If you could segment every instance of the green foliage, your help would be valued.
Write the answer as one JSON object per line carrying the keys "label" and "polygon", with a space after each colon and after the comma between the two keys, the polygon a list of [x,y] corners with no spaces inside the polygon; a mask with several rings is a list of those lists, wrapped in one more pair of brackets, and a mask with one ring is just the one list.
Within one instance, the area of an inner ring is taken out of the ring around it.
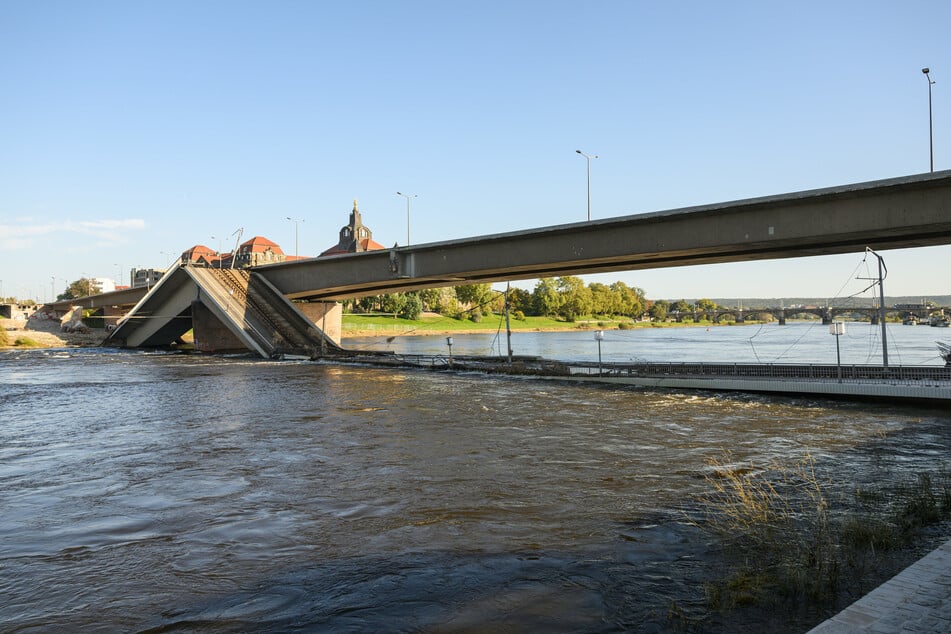
{"label": "green foliage", "polygon": [[523,321],[527,318],[522,310],[515,310],[511,315],[513,319],[520,321]]}
{"label": "green foliage", "polygon": [[681,313],[688,312],[693,312],[693,308],[685,299],[680,299],[671,306],[670,309],[673,312]]}
{"label": "green foliage", "polygon": [[101,292],[99,288],[92,279],[83,277],[71,283],[65,292],[57,296],[57,300],[60,301],[100,294]]}
{"label": "green foliage", "polygon": [[44,347],[40,343],[28,337],[18,337],[14,342],[14,347],[31,348],[35,348]]}
{"label": "green foliage", "polygon": [[570,322],[576,321],[580,317],[591,313],[593,305],[593,299],[591,290],[585,286],[581,278],[573,276],[558,277],[556,283],[561,299],[557,314]]}
{"label": "green foliage", "polygon": [[[6,330],[0,328],[0,347],[9,346],[9,337]],[[0,322],[5,321],[2,319],[0,319]]]}
{"label": "green foliage", "polygon": [[391,293],[380,296],[380,306],[381,312],[387,313],[391,313],[395,316],[400,314],[404,311],[406,304],[406,295],[403,293]]}
{"label": "green foliage", "polygon": [[403,310],[400,314],[401,317],[410,320],[418,320],[422,312],[423,303],[418,293],[412,292],[406,293],[406,300]]}
{"label": "green foliage", "polygon": [[558,312],[561,300],[556,283],[552,278],[543,278],[538,280],[532,294],[532,302],[533,314],[540,316],[549,317],[555,316]]}
{"label": "green foliage", "polygon": [[519,312],[523,314],[532,314],[532,293],[526,290],[518,288],[510,288],[508,292],[509,306],[510,311],[514,313]]}
{"label": "green foliage", "polygon": [[480,307],[488,303],[492,296],[491,286],[488,284],[473,284],[471,285],[462,285],[455,287],[456,296],[459,302],[465,305]]}
{"label": "green foliage", "polygon": [[635,287],[630,287],[619,281],[612,284],[610,288],[617,298],[617,310],[613,313],[633,317],[638,317],[643,313],[646,300],[642,289]]}
{"label": "green foliage", "polygon": [[669,303],[664,300],[656,300],[647,313],[654,319],[658,321],[663,321],[667,318],[669,310]]}

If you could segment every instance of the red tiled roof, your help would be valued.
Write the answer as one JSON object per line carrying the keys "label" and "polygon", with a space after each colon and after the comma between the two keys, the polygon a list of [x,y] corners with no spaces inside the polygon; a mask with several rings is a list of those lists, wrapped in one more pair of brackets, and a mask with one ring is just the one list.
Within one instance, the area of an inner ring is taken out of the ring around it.
{"label": "red tiled roof", "polygon": [[239,251],[243,252],[248,251],[256,253],[265,251],[269,248],[276,254],[284,254],[279,245],[268,239],[262,236],[256,236],[245,242],[240,245]]}

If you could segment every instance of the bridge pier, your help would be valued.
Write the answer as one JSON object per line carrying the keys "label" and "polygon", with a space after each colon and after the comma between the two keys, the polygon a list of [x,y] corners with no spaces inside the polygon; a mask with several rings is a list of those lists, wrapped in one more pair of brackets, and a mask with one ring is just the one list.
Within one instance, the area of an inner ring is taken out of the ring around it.
{"label": "bridge pier", "polygon": [[191,321],[195,350],[208,353],[242,352],[247,350],[247,346],[237,337],[216,317],[214,313],[198,299],[191,304]]}
{"label": "bridge pier", "polygon": [[339,346],[341,341],[342,331],[342,304],[331,301],[312,301],[310,302],[294,302],[295,307],[329,338]]}

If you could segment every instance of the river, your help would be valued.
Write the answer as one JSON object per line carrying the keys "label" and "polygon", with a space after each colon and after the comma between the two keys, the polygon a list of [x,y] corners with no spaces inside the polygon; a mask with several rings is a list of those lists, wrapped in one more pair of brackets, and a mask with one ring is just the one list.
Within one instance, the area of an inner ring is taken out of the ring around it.
{"label": "river", "polygon": [[[0,631],[540,631],[563,632],[669,631],[672,611],[691,615],[704,631],[735,631],[764,624],[762,613],[708,614],[703,583],[722,574],[722,549],[717,538],[688,522],[705,490],[710,458],[754,465],[791,465],[811,455],[832,496],[848,496],[855,487],[902,481],[951,464],[951,413],[941,410],[812,399],[560,384],[530,379],[299,362],[87,349],[0,352]],[[704,337],[729,336],[748,341],[757,327],[606,332],[604,355],[611,360],[648,357],[665,349],[670,360],[695,359]],[[590,358],[595,343],[589,332],[517,335],[518,354]],[[484,336],[454,336],[454,352],[486,352]],[[444,338],[403,338],[375,345],[443,348]],[[824,352],[832,338],[825,329],[817,344]],[[802,631],[802,620],[788,623],[789,631]]]}

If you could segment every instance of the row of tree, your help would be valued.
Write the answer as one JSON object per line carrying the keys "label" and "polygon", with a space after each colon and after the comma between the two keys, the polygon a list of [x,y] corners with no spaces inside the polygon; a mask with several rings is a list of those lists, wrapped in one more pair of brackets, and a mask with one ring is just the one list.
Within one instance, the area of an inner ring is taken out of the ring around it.
{"label": "row of tree", "polygon": [[[570,322],[586,315],[606,315],[623,316],[638,319],[646,315],[663,321],[671,311],[687,312],[717,308],[711,300],[699,300],[694,306],[682,300],[672,304],[663,300],[652,302],[646,298],[643,289],[629,286],[619,281],[609,285],[595,282],[586,285],[581,278],[572,275],[555,278],[540,278],[532,291],[512,287],[508,292],[509,311],[517,318],[525,316],[542,316],[563,319]],[[397,315],[409,319],[417,319],[424,310],[456,318],[468,318],[478,321],[485,312],[500,313],[505,309],[506,294],[492,289],[489,284],[475,284],[372,296],[351,300],[345,304],[345,310],[358,313],[378,312]]]}

